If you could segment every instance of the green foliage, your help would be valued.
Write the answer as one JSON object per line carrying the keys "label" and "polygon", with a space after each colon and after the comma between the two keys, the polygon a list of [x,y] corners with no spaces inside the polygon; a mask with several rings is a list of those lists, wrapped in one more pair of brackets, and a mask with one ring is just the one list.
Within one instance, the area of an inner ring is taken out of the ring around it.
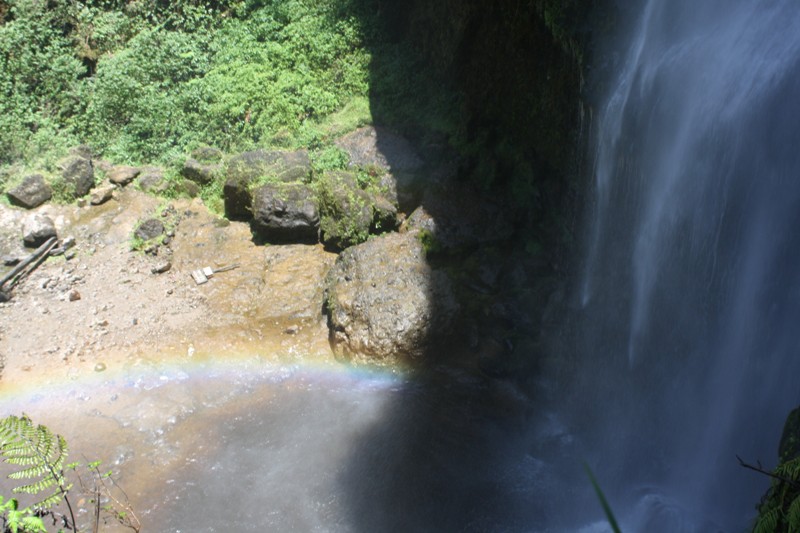
{"label": "green foliage", "polygon": [[24,483],[12,489],[14,493],[23,493],[39,497],[44,492],[49,494],[32,506],[35,508],[47,509],[58,504],[71,487],[64,479],[63,470],[68,451],[66,440],[62,436],[53,434],[49,429],[41,425],[34,426],[28,417],[10,416],[0,421],[0,452],[5,463],[22,467],[8,476],[11,479]]}
{"label": "green foliage", "polygon": [[324,148],[310,153],[310,156],[313,172],[318,175],[322,175],[325,171],[340,170],[345,170],[350,162],[349,156],[347,152],[335,146],[328,146]]}
{"label": "green foliage", "polygon": [[418,232],[417,237],[421,244],[426,255],[428,256],[437,254],[443,251],[443,247],[434,234],[434,233],[429,230],[423,229]]}
{"label": "green foliage", "polygon": [[10,499],[6,501],[0,495],[0,513],[4,521],[5,528],[12,533],[46,533],[46,529],[43,521],[41,517],[34,515],[35,511],[30,507],[19,509],[19,504],[17,499]]}
{"label": "green foliage", "polygon": [[21,159],[32,160],[49,151],[62,156],[68,146],[86,141],[115,162],[164,162],[193,146],[207,142],[230,152],[275,143],[289,148],[316,143],[370,121],[367,100],[370,56],[365,47],[361,20],[343,8],[345,0],[277,0],[269,2],[221,2],[186,0],[168,3],[160,0],[117,1],[12,0],[0,28],[0,165]]}
{"label": "green foliage", "polygon": [[770,488],[759,506],[759,514],[753,529],[754,533],[762,533],[783,531],[793,533],[800,533],[800,456],[789,460],[781,462],[774,470],[774,477]]}
{"label": "green foliage", "polygon": [[[141,524],[127,501],[127,497],[114,481],[112,472],[101,473],[98,468],[101,462],[93,462],[85,465],[92,482],[91,486],[77,473],[80,463],[65,464],[68,448],[66,440],[43,425],[35,425],[27,415],[19,417],[13,415],[0,420],[0,455],[5,463],[20,468],[8,475],[9,479],[20,482],[11,492],[30,495],[38,499],[45,496],[33,505],[20,509],[18,500],[0,497],[0,518],[3,522],[3,530],[15,533],[46,533],[43,517],[50,516],[55,524],[60,521],[68,529],[79,532],[68,494],[74,486],[65,477],[65,469],[77,477],[80,489],[91,497],[90,503],[95,506],[93,515],[95,519],[93,531],[98,531],[101,510],[111,516],[120,524],[137,532],[141,530]],[[66,506],[69,514],[64,516],[55,509],[63,502]]]}

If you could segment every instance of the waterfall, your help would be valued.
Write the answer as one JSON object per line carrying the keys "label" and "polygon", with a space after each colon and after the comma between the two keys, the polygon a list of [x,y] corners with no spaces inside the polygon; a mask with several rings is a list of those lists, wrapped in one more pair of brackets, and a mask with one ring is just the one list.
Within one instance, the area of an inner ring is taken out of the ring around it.
{"label": "waterfall", "polygon": [[582,278],[576,289],[580,310],[575,334],[582,372],[568,395],[574,425],[589,428],[584,437],[585,452],[610,490],[630,511],[632,530],[739,531],[748,526],[769,480],[739,467],[735,455],[774,467],[783,419],[800,401],[800,6],[795,0],[646,0],[630,32],[596,123],[595,168]]}

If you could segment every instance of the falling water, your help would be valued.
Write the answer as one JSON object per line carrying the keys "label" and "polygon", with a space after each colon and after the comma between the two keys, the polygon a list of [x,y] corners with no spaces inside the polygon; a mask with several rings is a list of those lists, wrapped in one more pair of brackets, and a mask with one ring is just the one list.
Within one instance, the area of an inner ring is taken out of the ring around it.
{"label": "falling water", "polygon": [[578,290],[582,311],[577,334],[584,372],[573,393],[574,423],[593,428],[585,436],[587,455],[621,505],[630,509],[631,530],[696,531],[740,531],[748,526],[768,481],[739,467],[735,455],[774,466],[784,416],[800,402],[800,82],[800,6],[793,0],[678,0],[669,2],[646,0],[632,29],[598,120],[593,210],[589,223],[585,271]]}

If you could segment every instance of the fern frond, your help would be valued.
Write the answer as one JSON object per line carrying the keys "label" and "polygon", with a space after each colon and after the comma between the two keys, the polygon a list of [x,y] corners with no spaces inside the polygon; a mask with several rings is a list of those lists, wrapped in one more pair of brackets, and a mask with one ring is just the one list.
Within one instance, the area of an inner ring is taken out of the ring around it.
{"label": "fern frond", "polygon": [[760,515],[753,529],[753,533],[773,533],[778,530],[778,525],[781,521],[782,513],[780,508],[777,507],[767,512]]}
{"label": "fern frond", "polygon": [[8,477],[14,480],[30,480],[30,482],[12,489],[13,493],[24,493],[34,495],[56,488],[54,492],[32,507],[40,509],[46,509],[60,502],[67,489],[63,474],[63,466],[68,454],[67,441],[61,436],[55,434],[43,425],[34,426],[30,418],[24,415],[22,417],[10,416],[0,421],[0,455],[7,464],[24,467],[12,473]]}
{"label": "fern frond", "polygon": [[[29,467],[12,473],[8,475],[9,479],[17,480],[41,477],[49,472],[46,466],[38,462]],[[18,464],[8,462],[11,464]]]}
{"label": "fern frond", "polygon": [[[59,504],[63,500],[64,495],[59,488],[58,490],[46,498],[43,499],[31,506],[32,508],[37,509],[49,509]],[[65,487],[65,492],[71,489],[72,485],[68,485],[70,486]]]}
{"label": "fern frond", "polygon": [[28,533],[47,533],[47,531],[42,518],[34,516],[25,516],[21,521],[22,530]]}
{"label": "fern frond", "polygon": [[794,499],[790,505],[786,514],[786,518],[788,523],[788,533],[800,533],[800,495]]}
{"label": "fern frond", "polygon": [[794,480],[800,480],[800,455],[798,457],[786,462],[779,464],[775,469],[775,474],[783,478]]}

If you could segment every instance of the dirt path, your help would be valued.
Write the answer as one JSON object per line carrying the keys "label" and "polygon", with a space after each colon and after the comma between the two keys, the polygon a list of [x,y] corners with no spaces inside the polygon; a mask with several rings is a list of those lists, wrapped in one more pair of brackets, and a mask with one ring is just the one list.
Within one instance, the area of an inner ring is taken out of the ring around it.
{"label": "dirt path", "polygon": [[[4,364],[2,380],[20,383],[32,375],[58,377],[88,371],[103,371],[113,365],[126,364],[141,356],[188,357],[196,353],[226,357],[255,351],[285,356],[331,358],[326,329],[322,316],[322,280],[335,257],[318,246],[258,246],[253,243],[248,225],[214,217],[197,199],[168,201],[127,189],[102,206],[44,206],[36,210],[53,218],[61,238],[72,235],[76,238],[75,257],[68,260],[63,257],[50,258],[14,290],[12,301],[0,304],[0,355]],[[172,204],[180,220],[171,243],[155,256],[129,250],[131,237],[138,221],[156,213],[166,203]],[[6,254],[28,253],[21,249],[20,224],[29,212],[0,205],[0,251]],[[207,266],[215,268],[238,263],[237,269],[215,275],[206,285],[195,285],[190,271]],[[166,273],[154,274],[151,269],[168,261],[172,266]]]}

